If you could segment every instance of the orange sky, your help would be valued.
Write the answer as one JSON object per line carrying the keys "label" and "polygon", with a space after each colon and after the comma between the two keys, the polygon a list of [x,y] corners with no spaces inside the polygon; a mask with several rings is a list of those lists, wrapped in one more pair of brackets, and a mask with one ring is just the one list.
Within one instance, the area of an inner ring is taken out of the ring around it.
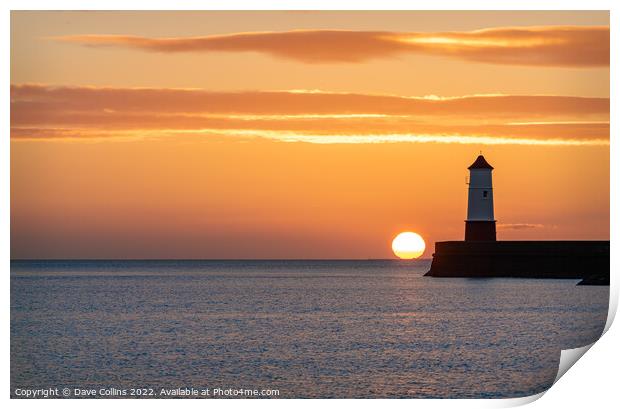
{"label": "orange sky", "polygon": [[418,231],[427,241],[426,257],[431,256],[434,241],[463,239],[466,202],[465,170],[481,149],[494,168],[495,204],[499,239],[609,239],[609,21],[607,12],[12,12],[11,33],[11,257],[16,258],[389,258],[391,239],[402,230]]}

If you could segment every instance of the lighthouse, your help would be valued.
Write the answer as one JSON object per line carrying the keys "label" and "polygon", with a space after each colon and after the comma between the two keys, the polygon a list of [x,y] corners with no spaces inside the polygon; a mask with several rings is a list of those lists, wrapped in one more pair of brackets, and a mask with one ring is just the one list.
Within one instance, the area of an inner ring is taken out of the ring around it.
{"label": "lighthouse", "polygon": [[488,163],[482,155],[479,155],[472,165],[468,168],[470,173],[468,195],[468,205],[465,232],[465,241],[496,241],[496,222],[494,216],[492,176],[493,167]]}
{"label": "lighthouse", "polygon": [[493,167],[485,160],[481,153],[469,168],[468,206],[464,241],[436,241],[431,266],[425,276],[440,277],[511,277],[534,278],[584,278],[580,284],[586,285],[599,283],[606,286],[609,279],[609,266],[610,246],[608,241],[496,241],[496,223],[494,215],[492,176]]}

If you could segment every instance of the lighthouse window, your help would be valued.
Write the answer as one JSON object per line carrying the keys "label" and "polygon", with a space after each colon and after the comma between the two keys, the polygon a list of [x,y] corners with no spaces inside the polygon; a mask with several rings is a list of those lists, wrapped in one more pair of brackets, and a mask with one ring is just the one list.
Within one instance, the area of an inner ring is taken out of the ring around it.
{"label": "lighthouse window", "polygon": [[488,192],[489,191],[485,190],[483,192],[483,198],[488,198]]}

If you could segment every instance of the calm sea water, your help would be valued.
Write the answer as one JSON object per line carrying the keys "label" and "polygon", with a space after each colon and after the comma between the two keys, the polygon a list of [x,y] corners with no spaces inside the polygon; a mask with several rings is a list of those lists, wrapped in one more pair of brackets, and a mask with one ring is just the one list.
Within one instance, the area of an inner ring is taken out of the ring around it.
{"label": "calm sea water", "polygon": [[473,397],[520,397],[548,389],[556,375],[561,349],[580,347],[596,340],[603,330],[607,315],[609,287],[575,286],[577,280],[423,278],[430,261],[146,261],[100,262],[11,262],[11,394],[18,388],[155,388],[222,388],[277,389],[283,398],[318,397]]}

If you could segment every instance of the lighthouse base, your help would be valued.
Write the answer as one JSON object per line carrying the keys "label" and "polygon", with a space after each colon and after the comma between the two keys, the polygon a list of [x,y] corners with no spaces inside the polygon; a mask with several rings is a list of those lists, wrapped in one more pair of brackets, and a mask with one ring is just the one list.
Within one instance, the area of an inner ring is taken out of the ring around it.
{"label": "lighthouse base", "polygon": [[496,241],[496,221],[466,221],[465,234],[465,241]]}

